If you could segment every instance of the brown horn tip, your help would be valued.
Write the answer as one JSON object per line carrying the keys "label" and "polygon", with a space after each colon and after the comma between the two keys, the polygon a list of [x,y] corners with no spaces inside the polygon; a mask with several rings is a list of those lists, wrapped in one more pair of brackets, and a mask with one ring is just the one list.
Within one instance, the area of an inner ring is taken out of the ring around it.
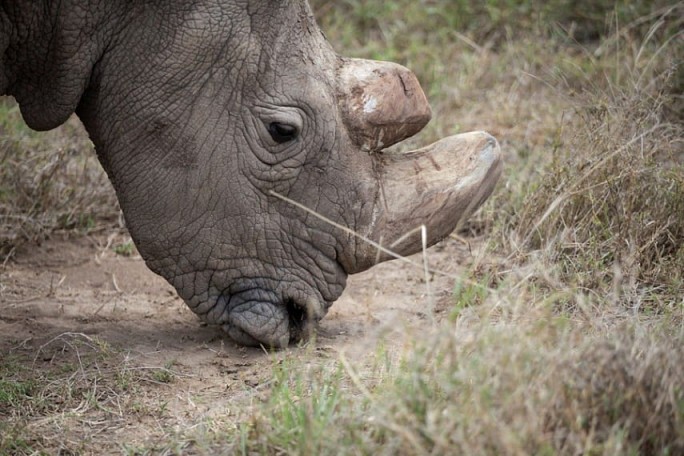
{"label": "brown horn tip", "polygon": [[338,97],[342,114],[352,140],[363,150],[376,151],[383,149],[414,135],[422,129],[431,119],[431,111],[425,95],[415,75],[408,69],[395,63],[358,59],[343,59],[338,71],[339,89]]}

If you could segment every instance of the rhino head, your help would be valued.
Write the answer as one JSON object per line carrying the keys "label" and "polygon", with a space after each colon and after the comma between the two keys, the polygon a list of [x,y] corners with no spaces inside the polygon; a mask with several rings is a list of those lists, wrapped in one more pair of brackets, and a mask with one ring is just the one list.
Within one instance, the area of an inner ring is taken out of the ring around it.
{"label": "rhino head", "polygon": [[115,187],[130,233],[148,266],[171,283],[192,310],[210,324],[221,325],[234,340],[244,344],[284,347],[320,318],[344,290],[347,274],[360,272],[389,257],[362,238],[378,242],[403,256],[421,249],[421,233],[404,236],[425,224],[430,245],[442,239],[489,196],[501,172],[500,147],[489,134],[477,132],[445,138],[425,148],[402,154],[383,154],[381,150],[419,132],[430,119],[430,108],[415,76],[403,66],[391,63],[342,58],[336,54],[322,35],[305,0],[211,0],[148,2],[65,0],[60,2],[0,1],[0,92],[15,95],[27,124],[36,130],[57,127],[76,111],[95,143],[98,156]]}

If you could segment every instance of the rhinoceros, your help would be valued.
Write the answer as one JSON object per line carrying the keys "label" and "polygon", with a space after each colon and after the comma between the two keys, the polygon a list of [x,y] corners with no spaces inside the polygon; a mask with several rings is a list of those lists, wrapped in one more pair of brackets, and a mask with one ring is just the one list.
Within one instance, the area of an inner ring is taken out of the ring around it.
{"label": "rhinoceros", "polygon": [[169,281],[188,306],[207,323],[221,326],[238,344],[286,347],[319,321],[344,290],[347,277],[392,257],[378,243],[403,256],[418,252],[424,240],[415,228],[425,226],[429,246],[441,240],[489,197],[502,170],[498,141],[483,131],[447,137],[421,149],[401,154],[381,151],[419,132],[431,118],[430,107],[415,75],[399,64],[339,57],[318,27],[306,0],[0,0],[0,93],[15,96],[27,126],[37,130],[53,129],[75,112],[85,126],[118,197],[130,234],[149,268]]}

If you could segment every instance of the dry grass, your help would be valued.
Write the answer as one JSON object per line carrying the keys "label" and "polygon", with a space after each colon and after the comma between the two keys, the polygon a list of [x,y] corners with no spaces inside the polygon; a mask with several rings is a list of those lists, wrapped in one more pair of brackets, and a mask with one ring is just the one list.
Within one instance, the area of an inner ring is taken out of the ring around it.
{"label": "dry grass", "polygon": [[180,373],[174,370],[172,360],[162,366],[147,365],[140,361],[141,355],[117,350],[101,339],[78,333],[63,333],[51,339],[34,352],[23,348],[20,344],[3,358],[0,368],[0,454],[35,454],[38,450],[75,454],[96,452],[113,453],[122,451],[135,440],[144,441],[148,434],[129,431],[127,441],[121,442],[111,436],[136,423],[147,422],[147,426],[162,425],[169,418],[164,405],[174,393],[168,387]]}
{"label": "dry grass", "polygon": [[582,334],[562,320],[542,318],[536,324],[485,324],[472,331],[458,332],[443,328],[424,341],[413,345],[397,362],[380,351],[368,367],[352,367],[344,361],[302,373],[291,369],[278,371],[282,383],[273,388],[269,404],[244,429],[248,443],[242,453],[281,454],[677,454],[684,450],[684,392],[681,379],[684,374],[684,357],[681,328],[655,336],[638,327],[626,327],[603,334]]}
{"label": "dry grass", "polygon": [[[675,48],[668,59],[656,60],[672,43],[659,44],[646,41],[638,44],[626,41],[621,44],[614,42],[603,44],[598,50],[606,53],[612,45],[618,63],[610,75],[605,74],[598,80],[594,79],[597,72],[578,74],[583,92],[575,94],[570,119],[562,124],[543,177],[525,197],[508,230],[514,232],[516,247],[529,251],[543,251],[550,261],[563,264],[566,274],[581,278],[578,286],[596,289],[605,285],[626,286],[628,293],[635,293],[637,286],[666,287],[670,292],[683,289],[684,251],[684,125],[669,120],[669,108],[675,104],[676,61],[684,54]],[[567,93],[572,93],[566,80],[561,88]]]}
{"label": "dry grass", "polygon": [[28,241],[33,243],[40,242],[56,230],[69,231],[91,232],[118,225],[118,205],[111,186],[95,156],[92,144],[85,136],[82,126],[75,118],[59,129],[46,133],[33,132],[26,127],[21,118],[18,107],[12,99],[0,98],[0,262],[4,262],[12,256],[17,247]]}
{"label": "dry grass", "polygon": [[522,256],[541,252],[549,263],[559,264],[565,277],[577,279],[576,286],[604,291],[616,286],[627,295],[636,296],[642,288],[657,289],[675,298],[684,287],[684,160],[681,126],[666,123],[662,118],[661,97],[651,98],[638,92],[626,97],[579,108],[578,126],[559,150],[544,177],[535,189],[525,197],[517,217],[509,222],[515,226],[511,239]]}

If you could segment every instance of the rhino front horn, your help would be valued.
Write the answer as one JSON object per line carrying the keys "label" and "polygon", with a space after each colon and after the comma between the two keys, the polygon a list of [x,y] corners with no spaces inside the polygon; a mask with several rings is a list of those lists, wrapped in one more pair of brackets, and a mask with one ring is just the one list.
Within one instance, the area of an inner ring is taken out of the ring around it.
{"label": "rhino front horn", "polygon": [[[372,224],[364,234],[372,240],[379,243],[400,255],[409,255],[420,251],[424,243],[419,229],[422,225],[426,227],[427,237],[425,241],[429,246],[441,240],[454,230],[490,196],[502,172],[501,150],[497,141],[490,134],[480,131],[450,136],[418,150],[401,154],[378,154],[374,157],[377,162],[380,202],[376,205]],[[363,271],[377,263],[391,258],[368,243],[362,242],[357,245],[353,264],[347,265],[347,273]]]}
{"label": "rhino front horn", "polygon": [[358,147],[369,152],[381,150],[414,135],[422,129],[431,119],[431,111],[425,95],[415,75],[408,69],[395,63],[358,59],[342,59],[338,71],[338,97],[342,114],[352,140]]}

